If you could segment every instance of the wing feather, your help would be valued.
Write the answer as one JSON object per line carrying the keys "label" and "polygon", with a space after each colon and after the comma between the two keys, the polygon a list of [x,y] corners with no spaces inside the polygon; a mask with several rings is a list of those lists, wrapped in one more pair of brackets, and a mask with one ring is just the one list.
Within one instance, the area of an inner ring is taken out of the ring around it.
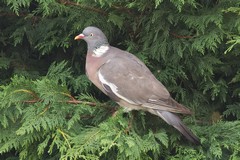
{"label": "wing feather", "polygon": [[145,108],[156,109],[168,111],[172,112],[190,114],[190,110],[175,101],[171,97],[169,93],[162,83],[158,81],[148,68],[138,58],[131,54],[127,52],[123,52],[108,61],[100,67],[98,72],[99,80],[102,84],[104,89],[109,95],[112,99],[116,99],[117,96],[120,99],[124,100],[131,104],[141,106]]}

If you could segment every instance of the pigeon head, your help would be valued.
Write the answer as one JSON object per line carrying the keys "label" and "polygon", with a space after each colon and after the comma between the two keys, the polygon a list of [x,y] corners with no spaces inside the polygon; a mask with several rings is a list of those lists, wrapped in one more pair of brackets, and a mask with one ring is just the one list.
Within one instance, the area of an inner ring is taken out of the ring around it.
{"label": "pigeon head", "polygon": [[108,41],[105,35],[99,28],[91,26],[87,27],[86,27],[81,34],[78,35],[73,39],[78,40],[82,39],[86,41],[88,45],[88,49],[93,49],[91,50],[98,48],[103,45],[108,45]]}

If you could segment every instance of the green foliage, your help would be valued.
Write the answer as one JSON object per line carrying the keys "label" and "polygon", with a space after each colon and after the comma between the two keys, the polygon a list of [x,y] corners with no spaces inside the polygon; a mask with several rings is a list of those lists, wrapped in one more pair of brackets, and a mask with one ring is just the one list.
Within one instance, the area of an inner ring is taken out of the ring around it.
{"label": "green foliage", "polygon": [[7,69],[9,67],[10,63],[10,59],[9,59],[5,57],[1,57],[0,60],[0,69]]}
{"label": "green foliage", "polygon": [[[240,65],[239,61],[240,39],[240,14],[239,0],[232,1],[226,0],[219,1],[213,0],[154,0],[147,3],[143,0],[135,1],[129,1],[103,0],[99,1],[89,0],[61,0],[57,1],[29,0],[5,0],[0,3],[0,102],[0,159],[106,159],[167,159],[171,160],[184,159],[194,159],[198,160],[213,159],[230,159],[235,160],[240,158],[240,108],[239,98],[240,94]],[[189,143],[175,130],[159,118],[148,113],[137,111],[125,113],[90,83],[85,74],[85,61],[86,45],[83,41],[78,42],[74,41],[74,36],[80,33],[88,25],[98,26],[105,32],[111,44],[135,54],[146,63],[155,75],[168,89],[174,98],[190,108],[196,114],[183,118],[185,123],[201,138],[202,146],[195,146]]]}

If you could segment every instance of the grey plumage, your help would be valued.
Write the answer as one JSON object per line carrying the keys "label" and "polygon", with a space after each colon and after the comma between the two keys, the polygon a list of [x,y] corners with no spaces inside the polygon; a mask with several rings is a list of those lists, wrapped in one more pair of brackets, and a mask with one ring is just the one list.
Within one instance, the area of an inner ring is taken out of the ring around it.
{"label": "grey plumage", "polygon": [[128,110],[144,110],[160,117],[170,125],[174,127],[184,135],[187,139],[196,144],[200,143],[198,138],[185,126],[178,116],[173,113],[191,114],[190,110],[177,102],[171,97],[168,91],[162,83],[155,78],[155,77],[142,61],[132,54],[109,45],[106,37],[101,30],[95,27],[88,27],[83,30],[83,33],[75,37],[75,39],[82,39],[86,41],[88,45],[88,51],[86,61],[86,71],[89,78],[98,88],[120,105],[124,107]]}

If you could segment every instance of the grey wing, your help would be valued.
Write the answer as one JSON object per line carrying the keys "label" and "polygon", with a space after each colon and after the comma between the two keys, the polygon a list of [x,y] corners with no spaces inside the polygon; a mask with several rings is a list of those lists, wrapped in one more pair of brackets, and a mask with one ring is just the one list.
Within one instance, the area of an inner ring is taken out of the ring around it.
{"label": "grey wing", "polygon": [[162,83],[157,80],[151,72],[139,59],[132,55],[128,53],[124,52],[126,54],[122,54],[122,56],[117,56],[109,60],[104,64],[100,68],[98,72],[99,81],[100,81],[104,89],[112,99],[116,100],[117,99],[121,99],[131,104],[141,106],[145,108],[161,110],[179,113],[186,113],[190,112],[189,110],[172,99],[169,93]]}

